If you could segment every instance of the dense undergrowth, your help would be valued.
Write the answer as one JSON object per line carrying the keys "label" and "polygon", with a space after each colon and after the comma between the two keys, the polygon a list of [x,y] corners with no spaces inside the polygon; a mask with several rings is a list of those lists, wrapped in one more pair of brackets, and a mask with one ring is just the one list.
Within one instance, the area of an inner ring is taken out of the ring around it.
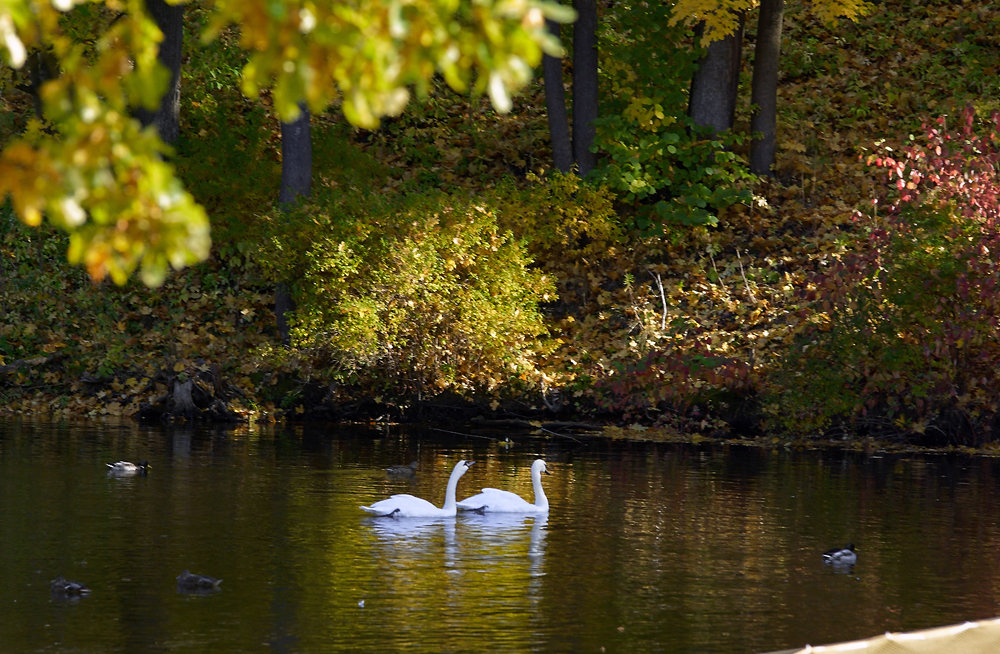
{"label": "dense undergrowth", "polygon": [[[55,231],[25,228],[0,209],[0,411],[158,417],[178,381],[193,383],[195,403],[214,416],[353,419],[426,415],[434,407],[465,417],[459,407],[522,417],[550,416],[708,434],[891,437],[935,444],[981,445],[994,440],[998,414],[997,345],[997,126],[989,117],[1000,99],[1000,19],[987,3],[884,3],[870,16],[832,31],[803,12],[788,11],[779,102],[779,160],[774,180],[753,180],[743,171],[744,138],[720,143],[694,135],[683,116],[688,71],[697,53],[662,49],[663,43],[687,38],[679,29],[648,37],[639,28],[660,18],[637,13],[610,17],[602,42],[605,100],[599,137],[604,158],[592,179],[552,175],[540,85],[518,101],[511,115],[497,116],[484,101],[441,91],[373,133],[349,129],[333,114],[314,119],[314,192],[308,201],[287,212],[275,207],[280,173],[278,126],[265,103],[248,102],[237,93],[238,54],[225,40],[192,55],[185,73],[182,136],[175,160],[189,188],[213,217],[214,257],[208,262],[170,277],[163,287],[92,285],[83,272],[64,265],[66,240]],[[276,281],[292,290],[291,343],[282,345],[272,308]],[[8,99],[6,109],[28,111],[30,100]],[[746,131],[750,107],[741,106],[737,131]]]}

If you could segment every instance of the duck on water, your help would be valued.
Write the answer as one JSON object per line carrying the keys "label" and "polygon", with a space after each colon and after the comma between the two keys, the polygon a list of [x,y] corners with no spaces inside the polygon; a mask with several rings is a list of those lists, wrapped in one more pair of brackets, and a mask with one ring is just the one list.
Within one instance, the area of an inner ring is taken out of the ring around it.
{"label": "duck on water", "polygon": [[144,460],[137,464],[127,461],[118,461],[114,463],[107,463],[108,471],[108,476],[122,477],[131,476],[142,476],[146,475],[150,466],[148,461]]}
{"label": "duck on water", "polygon": [[836,566],[852,566],[856,564],[857,560],[857,555],[855,550],[855,546],[852,542],[841,548],[834,548],[827,551],[822,554],[824,564]]}

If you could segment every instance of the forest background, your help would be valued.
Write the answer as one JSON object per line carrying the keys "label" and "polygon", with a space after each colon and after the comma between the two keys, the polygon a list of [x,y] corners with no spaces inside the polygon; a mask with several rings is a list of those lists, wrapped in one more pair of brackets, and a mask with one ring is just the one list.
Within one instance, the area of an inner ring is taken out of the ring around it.
{"label": "forest background", "polygon": [[[722,126],[701,120],[695,104],[698,74],[715,55],[698,37],[705,29],[675,12],[695,3],[595,3],[596,103],[591,135],[580,134],[585,61],[569,55],[557,66],[575,123],[555,120],[541,72],[499,113],[507,94],[485,83],[459,94],[446,76],[433,77],[400,114],[366,130],[350,101],[305,114],[312,173],[295,194],[285,195],[295,116],[279,90],[245,94],[247,56],[236,28],[223,28],[215,40],[184,39],[177,139],[168,160],[211,225],[211,248],[176,272],[93,282],[97,265],[59,215],[33,227],[11,200],[0,211],[0,412],[64,417],[109,415],[148,418],[379,420],[501,418],[619,425],[645,437],[734,435],[779,440],[878,438],[929,445],[992,447],[1000,424],[997,165],[1000,141],[1000,14],[989,2],[887,2],[851,4],[843,19],[791,0],[784,8],[777,86],[774,167],[754,162],[762,100],[752,97],[758,9],[745,2],[742,38],[724,41],[730,79]],[[33,69],[4,67],[0,80],[0,144],[54,131],[51,116],[40,115]],[[185,35],[202,32],[207,13],[194,1],[184,11]],[[106,15],[69,13],[81,37]],[[584,26],[561,28],[568,50]]]}

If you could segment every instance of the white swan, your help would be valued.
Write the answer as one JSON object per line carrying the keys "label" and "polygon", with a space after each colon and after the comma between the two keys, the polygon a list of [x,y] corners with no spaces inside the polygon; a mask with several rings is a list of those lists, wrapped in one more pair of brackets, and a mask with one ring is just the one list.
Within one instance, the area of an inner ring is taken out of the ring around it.
{"label": "white swan", "polygon": [[450,517],[456,515],[456,490],[458,481],[475,462],[462,460],[456,464],[450,476],[446,489],[444,506],[440,508],[428,501],[409,494],[400,494],[394,495],[387,499],[376,502],[369,506],[361,506],[360,509],[379,516],[432,518],[441,517]]}
{"label": "white swan", "polygon": [[468,498],[456,504],[460,510],[468,511],[541,514],[548,512],[549,506],[547,498],[542,487],[541,478],[541,473],[550,474],[543,459],[536,459],[531,466],[531,475],[535,500],[534,504],[528,502],[515,493],[493,488],[484,488],[481,493]]}

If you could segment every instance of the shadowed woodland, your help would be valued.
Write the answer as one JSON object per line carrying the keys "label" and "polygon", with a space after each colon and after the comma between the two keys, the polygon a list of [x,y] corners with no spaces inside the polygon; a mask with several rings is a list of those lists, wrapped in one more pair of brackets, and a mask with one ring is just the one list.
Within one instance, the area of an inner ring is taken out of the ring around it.
{"label": "shadowed woodland", "polygon": [[[280,85],[248,94],[247,53],[239,28],[225,25],[210,42],[198,38],[210,21],[212,3],[145,3],[158,25],[182,27],[184,49],[171,51],[165,37],[157,56],[178,74],[124,128],[136,146],[158,135],[173,146],[149,166],[172,166],[211,231],[187,259],[148,250],[118,271],[112,255],[101,255],[100,211],[64,203],[34,227],[29,176],[15,177],[19,143],[70,143],[68,123],[43,102],[67,75],[46,51],[32,51],[0,73],[0,126],[7,204],[0,209],[0,412],[27,414],[229,420],[418,420],[430,417],[617,425],[648,438],[731,436],[788,440],[881,438],[907,444],[990,447],[999,425],[998,162],[1000,155],[1000,14],[988,3],[850,3],[839,18],[823,3],[766,2],[699,15],[707,3],[575,3],[577,22],[547,22],[565,47],[565,56],[539,55],[533,78],[514,96],[484,80],[457,92],[448,70],[427,77],[400,113],[370,120],[362,103],[343,93],[322,111],[298,102]],[[60,16],[66,33],[83,42],[123,22],[107,7],[87,4]],[[135,199],[122,192],[123,213]]]}

